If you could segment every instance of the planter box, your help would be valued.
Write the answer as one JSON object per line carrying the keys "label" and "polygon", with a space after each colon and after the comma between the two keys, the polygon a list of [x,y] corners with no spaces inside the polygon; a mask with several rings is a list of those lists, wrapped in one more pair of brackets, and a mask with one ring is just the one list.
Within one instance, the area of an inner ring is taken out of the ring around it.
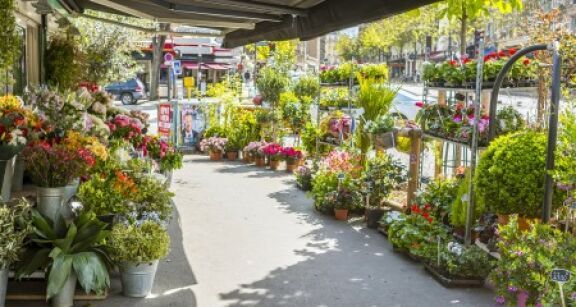
{"label": "planter box", "polygon": [[432,266],[428,264],[425,264],[424,267],[427,272],[431,274],[433,278],[445,287],[450,288],[475,288],[484,286],[485,280],[483,279],[454,279],[450,277],[445,276]]}

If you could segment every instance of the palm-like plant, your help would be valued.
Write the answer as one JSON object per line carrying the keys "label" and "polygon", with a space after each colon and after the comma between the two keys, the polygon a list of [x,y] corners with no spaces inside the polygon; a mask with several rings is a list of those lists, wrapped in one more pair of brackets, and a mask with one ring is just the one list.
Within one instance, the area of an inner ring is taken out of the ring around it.
{"label": "palm-like plant", "polygon": [[37,247],[28,249],[20,266],[17,271],[17,277],[27,276],[40,269],[49,268],[47,295],[47,300],[60,292],[71,274],[75,273],[80,284],[87,293],[94,291],[99,294],[110,286],[110,281],[107,266],[111,262],[107,254],[100,245],[110,232],[106,230],[107,224],[97,220],[93,213],[82,213],[76,221],[60,232],[53,230],[52,222],[44,217],[37,211],[33,211],[32,216],[34,231],[32,238]]}
{"label": "palm-like plant", "polygon": [[396,96],[398,89],[391,88],[389,85],[381,83],[380,79],[370,78],[364,78],[360,75],[357,76],[359,83],[359,89],[357,99],[357,106],[363,108],[364,112],[361,120],[358,125],[358,133],[357,138],[359,147],[361,151],[361,156],[362,162],[364,162],[368,151],[371,145],[371,139],[369,133],[365,130],[366,123],[374,121],[381,116],[389,112],[393,101]]}

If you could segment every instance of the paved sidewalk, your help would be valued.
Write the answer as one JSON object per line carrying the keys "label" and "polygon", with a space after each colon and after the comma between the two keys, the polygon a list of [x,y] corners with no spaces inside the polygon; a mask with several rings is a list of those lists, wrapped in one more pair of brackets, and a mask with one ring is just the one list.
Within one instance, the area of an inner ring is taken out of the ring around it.
{"label": "paved sidewalk", "polygon": [[[186,156],[184,169],[176,172],[173,184],[174,198],[178,212],[170,225],[172,244],[171,254],[161,262],[151,298],[133,299],[121,296],[117,277],[108,299],[88,306],[105,307],[138,307],[149,306],[160,307],[279,306],[302,307],[397,307],[493,306],[492,293],[486,289],[446,289],[431,278],[421,266],[393,252],[388,242],[377,231],[365,229],[362,221],[358,220],[346,224],[315,212],[311,200],[295,187],[293,176],[281,171],[274,172],[235,162],[210,162],[206,156]],[[39,303],[25,304],[12,304],[6,306],[44,306]],[[87,302],[77,302],[76,306],[85,306]]]}

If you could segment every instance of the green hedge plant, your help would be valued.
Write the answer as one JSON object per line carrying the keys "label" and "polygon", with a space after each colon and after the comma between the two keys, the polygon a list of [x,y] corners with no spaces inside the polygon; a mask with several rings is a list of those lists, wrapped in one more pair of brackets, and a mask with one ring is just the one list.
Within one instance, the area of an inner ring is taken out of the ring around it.
{"label": "green hedge plant", "polygon": [[117,263],[148,263],[166,257],[169,251],[170,243],[170,238],[164,227],[157,223],[152,221],[146,221],[140,224],[116,224],[112,230],[107,244],[107,248],[113,261]]}
{"label": "green hedge plant", "polygon": [[[487,211],[502,215],[518,214],[523,217],[530,218],[537,218],[541,216],[544,193],[544,178],[546,173],[545,164],[547,139],[543,133],[531,131],[524,131],[502,136],[493,141],[481,157],[474,180],[477,200],[480,205],[485,205]],[[561,199],[558,194],[554,199],[555,205],[559,205]]]}

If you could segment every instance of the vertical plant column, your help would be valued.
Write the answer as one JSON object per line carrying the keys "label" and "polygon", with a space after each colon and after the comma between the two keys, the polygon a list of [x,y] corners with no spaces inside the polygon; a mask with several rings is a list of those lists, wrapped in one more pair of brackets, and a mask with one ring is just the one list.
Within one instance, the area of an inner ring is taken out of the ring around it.
{"label": "vertical plant column", "polygon": [[17,34],[16,27],[15,11],[16,5],[15,0],[0,0],[0,27],[2,30],[2,34],[0,37],[0,94],[8,94],[14,81],[12,78],[12,67],[18,51],[19,45],[19,38]]}
{"label": "vertical plant column", "polygon": [[260,71],[259,77],[256,81],[256,85],[258,89],[264,100],[268,102],[271,106],[273,119],[272,122],[272,137],[273,141],[277,141],[276,138],[276,108],[279,102],[280,95],[285,89],[288,83],[287,77],[282,73],[271,67],[266,67]]}

